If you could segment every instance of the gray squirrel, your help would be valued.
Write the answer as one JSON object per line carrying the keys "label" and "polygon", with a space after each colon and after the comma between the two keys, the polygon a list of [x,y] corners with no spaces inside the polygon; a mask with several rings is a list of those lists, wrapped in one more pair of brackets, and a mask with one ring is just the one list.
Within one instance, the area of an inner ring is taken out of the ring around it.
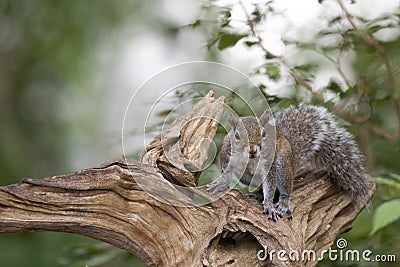
{"label": "gray squirrel", "polygon": [[[263,194],[263,208],[269,219],[275,221],[280,217],[287,216],[290,220],[292,216],[290,206],[290,194],[292,190],[294,175],[299,168],[306,166],[324,169],[335,185],[347,192],[355,201],[365,198],[368,192],[369,184],[363,164],[363,157],[350,133],[338,125],[335,116],[322,107],[306,105],[301,105],[297,107],[292,106],[277,115],[274,124],[269,110],[265,111],[260,118],[250,116],[246,117],[237,117],[232,114],[228,115],[228,121],[232,128],[224,138],[220,154],[221,174],[221,181],[213,184],[209,188],[213,192],[226,190],[229,186],[232,173],[244,184],[250,185],[253,178],[262,179],[259,184]],[[275,146],[269,145],[268,133],[271,126],[276,128],[276,137]],[[279,190],[279,201],[273,205],[275,190]],[[268,165],[268,160],[272,161]]]}

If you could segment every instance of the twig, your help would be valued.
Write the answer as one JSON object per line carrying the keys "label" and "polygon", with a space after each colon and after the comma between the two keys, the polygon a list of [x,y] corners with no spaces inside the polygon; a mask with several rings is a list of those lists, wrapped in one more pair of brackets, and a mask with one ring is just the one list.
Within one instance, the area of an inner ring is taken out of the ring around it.
{"label": "twig", "polygon": [[341,51],[337,58],[336,63],[335,61],[335,66],[338,72],[341,76],[346,84],[347,87],[350,88],[352,87],[352,85],[350,81],[343,71],[343,69],[341,67],[341,56],[343,55],[342,51]]}
{"label": "twig", "polygon": [[[396,78],[388,57],[385,50],[372,35],[366,33],[359,28],[354,20],[354,18],[350,12],[346,8],[342,0],[337,0],[338,3],[355,32],[356,35],[360,38],[368,45],[374,48],[380,57],[384,64],[387,71],[392,92],[393,93],[395,92],[396,84]],[[368,128],[376,135],[388,141],[389,142],[394,143],[400,140],[400,104],[398,99],[393,99],[393,103],[397,118],[397,132],[395,135],[391,136],[384,132],[382,130],[371,125]]]}
{"label": "twig", "polygon": [[[280,63],[288,70],[290,74],[296,81],[298,83],[304,87],[315,96],[318,101],[324,102],[324,98],[322,94],[315,92],[310,84],[294,70],[290,64],[281,56],[278,56],[272,53],[265,47],[263,43],[263,39],[256,33],[253,22],[250,17],[243,3],[240,0],[240,4],[246,17],[247,23],[254,38],[258,39],[257,40],[256,44],[267,54],[272,58],[276,59]],[[363,123],[371,117],[371,113],[364,117],[359,117],[342,111],[341,107],[334,107],[333,112],[339,117],[351,123],[359,123],[357,124]]]}
{"label": "twig", "polygon": [[323,102],[324,100],[323,95],[317,92],[315,92],[310,84],[294,70],[292,66],[281,56],[276,55],[272,53],[265,47],[263,43],[263,39],[256,33],[254,26],[254,24],[249,15],[242,1],[240,1],[240,4],[246,17],[247,23],[249,27],[252,34],[257,40],[256,44],[268,55],[276,60],[284,66],[297,83],[301,85],[313,94],[319,101]]}
{"label": "twig", "polygon": [[353,123],[360,124],[364,123],[370,119],[372,115],[372,112],[370,112],[366,115],[364,117],[360,117],[347,112],[343,112],[343,106],[336,106],[332,108],[335,115],[343,119],[348,122]]}
{"label": "twig", "polygon": [[393,102],[397,117],[397,138],[396,138],[398,142],[400,139],[400,100],[396,98],[392,100],[394,101]]}
{"label": "twig", "polygon": [[389,143],[396,144],[400,139],[400,134],[398,133],[392,136],[383,131],[382,129],[375,126],[369,123],[366,124],[366,125],[369,131],[370,131],[375,135],[389,142]]}
{"label": "twig", "polygon": [[349,22],[354,30],[356,35],[360,38],[368,45],[372,47],[376,50],[378,54],[381,58],[383,62],[388,73],[390,83],[392,87],[392,91],[394,91],[396,87],[396,82],[395,75],[387,55],[384,48],[381,46],[373,36],[366,33],[359,28],[355,22],[354,19],[353,15],[348,11],[344,4],[342,0],[337,0],[337,1]]}
{"label": "twig", "polygon": [[[294,70],[284,57],[273,54],[264,46],[262,38],[257,33],[254,26],[254,23],[251,19],[243,3],[240,0],[240,4],[246,17],[247,23],[253,36],[257,40],[256,43],[267,55],[276,60],[284,66],[297,83],[301,85],[314,95],[318,101],[324,102],[324,98],[322,94],[315,92],[310,84]],[[396,83],[393,71],[388,58],[384,49],[376,40],[375,38],[367,34],[360,29],[358,27],[354,21],[352,16],[345,7],[342,0],[337,0],[342,9],[345,14],[347,19],[350,23],[355,31],[356,35],[369,45],[373,47],[381,58],[387,70],[391,84],[394,90]],[[391,143],[396,143],[400,138],[400,101],[394,100],[395,109],[398,118],[398,133],[393,136],[388,135],[387,133],[369,123],[366,124],[367,129],[379,137],[386,140]],[[362,124],[366,123],[371,117],[373,113],[372,111],[367,114],[363,117],[360,117],[343,111],[342,106],[333,107],[333,112],[339,117],[351,123]],[[325,55],[327,59],[331,61],[335,66],[338,72],[345,82],[347,87],[351,88],[351,83],[343,71],[340,65],[340,57],[336,61],[326,55]]]}
{"label": "twig", "polygon": [[342,78],[347,87],[347,88],[351,88],[352,86],[351,82],[345,74],[341,66],[340,58],[343,53],[341,51],[336,60],[329,55],[325,52],[320,50],[321,49],[316,48],[315,51],[316,52],[324,57],[331,63],[334,65],[337,71]]}

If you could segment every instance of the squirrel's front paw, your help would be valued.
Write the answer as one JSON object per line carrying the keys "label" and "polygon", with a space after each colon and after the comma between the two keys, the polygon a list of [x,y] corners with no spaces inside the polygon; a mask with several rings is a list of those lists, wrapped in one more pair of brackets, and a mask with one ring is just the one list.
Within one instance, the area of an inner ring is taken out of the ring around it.
{"label": "squirrel's front paw", "polygon": [[278,219],[279,214],[278,213],[275,208],[271,204],[267,203],[263,203],[264,212],[268,217],[268,219],[274,221],[275,223]]}
{"label": "squirrel's front paw", "polygon": [[292,214],[289,207],[289,203],[286,201],[277,201],[279,202],[275,204],[275,208],[278,214],[278,216],[282,218],[283,217],[286,215],[290,221],[291,218],[292,220]]}

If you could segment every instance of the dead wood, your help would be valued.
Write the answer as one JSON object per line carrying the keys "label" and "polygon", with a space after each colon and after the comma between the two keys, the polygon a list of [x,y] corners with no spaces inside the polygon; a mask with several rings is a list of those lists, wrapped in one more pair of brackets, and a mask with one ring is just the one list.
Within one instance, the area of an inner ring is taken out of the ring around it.
{"label": "dead wood", "polygon": [[[334,242],[337,236],[351,228],[351,224],[366,203],[355,203],[344,193],[337,190],[323,172],[316,170],[303,170],[297,176],[292,197],[293,220],[282,219],[275,223],[267,220],[260,203],[234,190],[209,205],[185,207],[181,205],[171,205],[151,196],[139,181],[146,181],[154,187],[162,186],[166,180],[184,186],[192,186],[196,184],[202,166],[207,157],[207,150],[217,128],[224,109],[223,98],[215,100],[210,92],[204,99],[196,104],[192,110],[172,124],[146,148],[142,156],[142,162],[121,159],[106,163],[98,167],[86,169],[70,174],[39,179],[24,178],[17,184],[0,187],[0,233],[10,233],[40,231],[53,231],[75,233],[106,242],[135,254],[148,266],[312,266],[316,266],[317,261],[282,261],[275,257],[271,260],[262,261],[257,258],[260,249],[293,251],[314,250],[317,257]],[[172,158],[177,150],[183,157]],[[370,197],[376,187],[371,182]],[[164,194],[175,195],[174,189]]]}

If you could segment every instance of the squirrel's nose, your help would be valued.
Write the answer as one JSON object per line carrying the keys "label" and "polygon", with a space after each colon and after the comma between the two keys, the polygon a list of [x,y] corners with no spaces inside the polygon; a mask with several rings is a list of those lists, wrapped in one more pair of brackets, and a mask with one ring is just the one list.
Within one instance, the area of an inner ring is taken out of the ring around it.
{"label": "squirrel's nose", "polygon": [[251,158],[251,159],[256,157],[258,154],[258,146],[254,145],[250,145],[248,148],[249,158]]}

